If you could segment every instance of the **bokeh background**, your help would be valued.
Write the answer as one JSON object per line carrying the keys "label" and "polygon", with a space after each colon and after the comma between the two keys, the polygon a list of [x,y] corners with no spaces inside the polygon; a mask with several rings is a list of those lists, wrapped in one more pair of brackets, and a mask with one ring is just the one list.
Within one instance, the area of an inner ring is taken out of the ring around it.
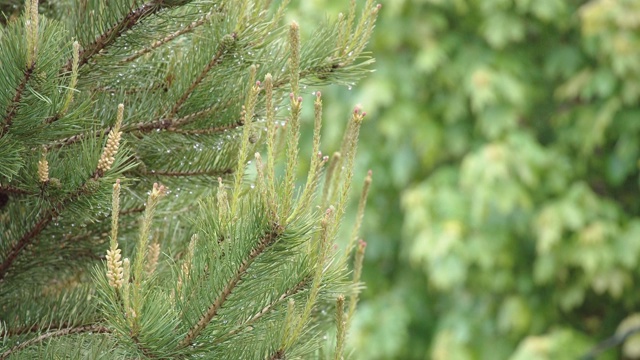
{"label": "bokeh background", "polygon": [[[376,59],[375,72],[353,87],[322,89],[326,107],[325,148],[338,148],[340,128],[357,102],[368,112],[359,144],[357,185],[372,168],[374,179],[362,236],[368,243],[364,277],[366,288],[349,338],[355,359],[577,359],[590,354],[599,359],[640,358],[640,339],[634,335],[617,344],[627,331],[640,326],[640,201],[639,182],[640,136],[640,0],[385,0],[369,50]],[[314,24],[349,8],[346,0],[307,0],[294,3],[291,16],[303,24]]]}

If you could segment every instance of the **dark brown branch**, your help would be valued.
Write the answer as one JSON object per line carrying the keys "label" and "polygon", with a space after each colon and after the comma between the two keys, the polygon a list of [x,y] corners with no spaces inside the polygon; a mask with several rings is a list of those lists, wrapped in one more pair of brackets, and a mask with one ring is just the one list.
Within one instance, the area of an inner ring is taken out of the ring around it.
{"label": "dark brown branch", "polygon": [[[162,2],[151,1],[142,5],[136,9],[131,10],[121,21],[96,38],[93,43],[89,44],[81,50],[80,49],[78,67],[85,65],[92,57],[109,46],[124,33],[133,28],[140,20],[157,12],[163,8]],[[72,70],[73,59],[69,59],[63,68],[63,72],[68,72]]]}
{"label": "dark brown branch", "polygon": [[225,169],[221,170],[211,170],[189,171],[179,171],[157,170],[146,170],[140,174],[152,176],[154,175],[158,176],[177,177],[202,176],[209,176],[218,177],[226,175],[232,174],[234,170],[232,169]]}
{"label": "dark brown branch", "polygon": [[1,137],[8,132],[10,127],[17,112],[24,92],[27,84],[35,68],[35,63],[27,67],[25,71],[22,80],[16,89],[14,96],[8,108],[7,114],[5,116],[3,120],[4,124],[0,129],[0,137]]}
{"label": "dark brown branch", "polygon": [[129,215],[131,214],[143,212],[146,208],[147,207],[141,206],[143,207],[132,208],[120,211],[119,214],[121,216]]}
{"label": "dark brown branch", "polygon": [[279,350],[275,351],[273,355],[268,358],[271,360],[282,360],[286,359],[285,352],[285,350],[283,349],[277,349]]}
{"label": "dark brown branch", "polygon": [[161,90],[165,92],[167,91],[171,84],[171,81],[166,80],[168,81],[156,83],[150,87],[138,87],[128,88],[123,91],[122,89],[118,88],[109,87],[107,86],[103,87],[95,88],[90,91],[94,92],[103,93],[107,92],[109,93],[118,92],[122,91],[122,94],[127,95],[135,94],[143,92],[152,92],[157,90]]}
{"label": "dark brown branch", "polygon": [[24,248],[32,242],[44,229],[49,223],[55,215],[55,211],[48,211],[46,215],[41,218],[30,231],[23,235],[21,239],[13,245],[4,261],[0,265],[0,281],[2,281],[6,275],[8,269],[13,263],[17,258]]}
{"label": "dark brown branch", "polygon": [[[221,107],[218,103],[217,105],[189,114],[180,118],[164,118],[149,122],[142,122],[135,124],[123,126],[122,131],[124,133],[135,133],[133,132],[149,133],[156,130],[163,130],[174,129],[179,126],[187,124],[202,116],[219,109]],[[112,126],[92,132],[85,132],[60,140],[53,144],[47,146],[47,149],[56,148],[70,145],[82,140],[87,136],[91,136],[100,137],[112,130]],[[230,101],[222,105],[222,107],[226,106],[232,102]]]}
{"label": "dark brown branch", "polygon": [[236,129],[244,125],[242,121],[238,121],[231,124],[221,126],[199,129],[187,129],[173,128],[168,128],[167,131],[182,134],[188,135],[211,134],[220,133],[225,131],[230,130]]}
{"label": "dark brown branch", "polygon": [[208,22],[212,16],[212,12],[209,12],[199,19],[194,21],[186,27],[168,35],[161,39],[156,41],[149,46],[143,49],[120,61],[121,64],[130,62],[140,57],[171,41],[180,36],[191,32],[198,27]]}
{"label": "dark brown branch", "polygon": [[136,345],[136,346],[143,354],[146,358],[158,358],[152,354],[150,349],[146,348],[142,343],[137,336],[132,336],[131,338]]}
{"label": "dark brown branch", "polygon": [[9,185],[4,185],[0,184],[0,193],[18,195],[33,195],[33,193],[29,191],[22,189]]}
{"label": "dark brown branch", "polygon": [[190,329],[185,337],[180,343],[180,347],[188,346],[207,326],[231,294],[237,285],[246,273],[251,264],[255,261],[258,256],[264,253],[267,248],[275,242],[280,233],[280,229],[269,232],[264,235],[250,252],[245,260],[243,260],[233,276],[228,281],[226,285],[218,295],[214,302],[210,306],[197,323]]}
{"label": "dark brown branch", "polygon": [[44,122],[46,124],[51,124],[57,121],[62,117],[62,113],[58,112],[56,112],[56,114],[45,119]]}
{"label": "dark brown branch", "polygon": [[8,358],[11,354],[24,349],[30,346],[41,342],[50,338],[77,334],[90,332],[95,333],[108,333],[111,331],[104,326],[98,325],[86,325],[73,328],[66,328],[57,330],[50,332],[45,333],[35,338],[26,341],[9,349],[0,355],[0,360],[4,360]]}
{"label": "dark brown branch", "polygon": [[[222,62],[222,58],[228,49],[228,45],[225,41],[228,35],[223,37],[213,58],[205,67],[202,71],[191,84],[174,105],[170,113],[169,117],[173,117],[180,109],[191,95],[195,89],[205,78],[208,74],[214,67]],[[236,41],[236,35],[235,33],[230,36]]]}
{"label": "dark brown branch", "polygon": [[54,217],[58,216],[63,210],[67,204],[75,200],[87,191],[87,184],[86,182],[81,186],[77,190],[60,201],[47,211],[30,230],[21,237],[10,249],[7,256],[0,265],[0,282],[4,279],[10,266],[15,262],[19,255],[29,244],[33,243]]}
{"label": "dark brown branch", "polygon": [[[36,324],[30,326],[24,326],[18,327],[14,329],[5,329],[0,332],[0,337],[7,337],[27,334],[39,331],[43,329],[40,325]],[[68,328],[70,325],[67,323],[61,323],[63,324],[50,325],[45,328],[47,331],[60,329],[63,328]]]}
{"label": "dark brown branch", "polygon": [[222,343],[226,341],[250,326],[272,310],[276,306],[291,297],[302,291],[306,285],[310,282],[312,276],[307,276],[302,280],[289,289],[285,292],[278,298],[274,301],[265,306],[265,307],[255,314],[248,320],[238,326],[220,338],[216,339],[213,344],[218,344]]}

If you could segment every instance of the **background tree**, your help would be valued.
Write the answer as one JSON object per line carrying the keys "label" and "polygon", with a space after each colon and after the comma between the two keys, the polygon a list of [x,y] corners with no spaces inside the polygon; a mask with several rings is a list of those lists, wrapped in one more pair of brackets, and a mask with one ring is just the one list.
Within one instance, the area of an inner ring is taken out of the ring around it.
{"label": "background tree", "polygon": [[[339,151],[330,158],[320,152],[322,105],[320,92],[308,93],[307,85],[353,82],[368,71],[362,52],[371,33],[379,8],[368,0],[361,11],[351,6],[347,16],[322,24],[308,40],[301,41],[299,24],[281,25],[287,2],[251,1],[47,1],[42,8],[37,0],[27,0],[24,5],[4,1],[0,7],[7,16],[0,31],[0,332],[2,336],[0,358],[178,358],[204,356],[223,359],[341,357],[346,333],[358,298],[359,278],[365,243],[357,242],[358,226],[354,228],[344,252],[333,247],[351,188],[357,139],[364,114],[358,107],[351,112]],[[313,109],[313,146],[306,184],[297,184],[301,110],[306,107]],[[346,267],[355,248],[355,269],[351,277]],[[362,205],[372,178],[366,177]]]}
{"label": "background tree", "polygon": [[[640,74],[640,3],[636,1],[478,0],[442,1],[404,0],[386,4],[372,43],[377,60],[377,72],[351,91],[346,87],[325,97],[360,102],[371,114],[361,142],[362,166],[373,169],[377,180],[363,228],[370,244],[363,276],[367,285],[356,323],[352,345],[361,359],[569,359],[584,355],[600,342],[633,327],[638,304],[640,213],[637,199]],[[320,8],[340,12],[340,0],[300,3],[299,12],[313,18]],[[624,349],[613,341],[600,358],[631,356],[633,336]]]}

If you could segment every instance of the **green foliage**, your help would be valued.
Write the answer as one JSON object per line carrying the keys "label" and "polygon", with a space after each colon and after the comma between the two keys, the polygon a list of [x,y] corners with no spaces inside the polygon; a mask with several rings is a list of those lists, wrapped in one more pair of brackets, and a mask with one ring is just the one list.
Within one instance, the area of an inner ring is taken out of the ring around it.
{"label": "green foliage", "polygon": [[[358,15],[354,4],[347,17],[323,22],[312,37],[301,37],[298,22],[281,25],[288,2],[187,0],[49,1],[26,0],[22,7],[12,1],[0,3],[0,10],[7,15],[0,28],[0,359],[70,358],[157,358],[276,359],[341,358],[346,335],[358,300],[365,243],[357,243],[358,226],[347,239],[348,252],[334,252],[352,183],[358,135],[364,112],[351,109],[339,155],[330,158],[321,154],[322,94],[305,92],[307,86],[352,83],[367,73],[371,59],[363,52],[374,27],[379,8],[369,1]],[[299,151],[302,109],[313,109],[314,128],[309,167],[301,166]],[[309,168],[305,184],[296,184],[296,172]],[[367,191],[356,216],[361,220]]]}
{"label": "green foliage", "polygon": [[[361,102],[371,115],[369,127],[363,128],[363,166],[372,168],[376,179],[364,226],[364,236],[370,244],[364,276],[367,286],[352,344],[360,358],[492,359],[497,358],[532,359],[575,358],[614,334],[619,323],[637,309],[640,253],[640,206],[637,200],[638,187],[640,71],[640,2],[628,0],[593,1],[527,0],[405,0],[386,3],[371,48],[377,55],[376,74],[359,85],[357,96],[346,89],[334,96]],[[318,1],[300,6],[303,13],[330,6],[337,12],[339,1]],[[613,357],[620,348],[603,353]]]}

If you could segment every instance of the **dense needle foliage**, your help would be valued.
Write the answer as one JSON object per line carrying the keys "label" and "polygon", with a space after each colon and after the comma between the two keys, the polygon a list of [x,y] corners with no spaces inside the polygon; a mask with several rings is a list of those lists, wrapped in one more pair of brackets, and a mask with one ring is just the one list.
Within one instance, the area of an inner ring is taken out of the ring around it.
{"label": "dense needle foliage", "polygon": [[[340,151],[330,156],[321,153],[322,94],[305,90],[310,86],[352,83],[369,71],[370,59],[363,53],[380,8],[371,1],[349,8],[347,15],[322,22],[311,36],[300,37],[300,24],[283,20],[288,2],[189,0],[46,1],[28,0],[24,3],[1,1],[0,10],[5,14],[0,33],[0,358],[182,358],[251,359],[340,358],[358,297],[365,242],[358,241],[358,224],[341,249],[334,245],[352,187],[357,138],[365,114],[358,107],[340,117],[347,119]],[[308,166],[302,167],[298,148],[303,108],[311,109],[313,145]],[[363,206],[372,176],[367,175],[361,201]],[[303,184],[295,179],[300,169],[308,174]]]}

